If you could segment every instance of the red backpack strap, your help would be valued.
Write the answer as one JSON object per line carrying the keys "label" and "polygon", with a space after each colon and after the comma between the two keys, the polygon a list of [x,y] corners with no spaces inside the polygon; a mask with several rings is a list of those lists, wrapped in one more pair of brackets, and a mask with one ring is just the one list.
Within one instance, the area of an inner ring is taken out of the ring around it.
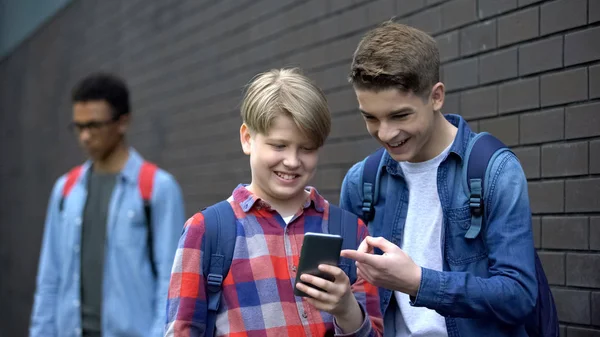
{"label": "red backpack strap", "polygon": [[144,160],[141,167],[138,180],[138,185],[140,193],[145,203],[150,201],[152,194],[155,172],[156,174],[157,167],[155,164],[145,161]]}
{"label": "red backpack strap", "polygon": [[149,253],[149,258],[153,274],[156,279],[157,276],[157,268],[154,257],[153,242],[153,232],[151,224],[152,217],[151,206],[151,201],[154,179],[155,174],[157,170],[157,166],[151,162],[144,161],[140,169],[138,180],[138,185],[140,193],[144,202],[144,211],[146,219],[147,231],[147,245]]}
{"label": "red backpack strap", "polygon": [[63,207],[64,199],[68,196],[78,179],[81,173],[83,167],[84,166],[80,165],[71,169],[67,174],[66,182],[65,183],[63,187],[61,198],[59,206],[59,210],[62,211]]}

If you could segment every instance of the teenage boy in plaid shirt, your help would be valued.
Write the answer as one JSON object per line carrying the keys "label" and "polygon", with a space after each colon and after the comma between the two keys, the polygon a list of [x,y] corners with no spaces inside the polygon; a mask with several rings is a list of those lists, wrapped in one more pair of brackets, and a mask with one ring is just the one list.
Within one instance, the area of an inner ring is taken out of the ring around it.
{"label": "teenage boy in plaid shirt", "polygon": [[[228,199],[235,213],[237,230],[236,245],[230,270],[223,282],[223,290],[215,327],[215,336],[377,336],[382,335],[382,322],[377,288],[359,278],[351,286],[348,276],[337,266],[321,265],[320,269],[336,278],[333,282],[310,275],[303,275],[302,280],[325,290],[320,291],[302,284],[297,285],[298,289],[308,294],[311,298],[294,296],[294,284],[304,232],[326,232],[330,205],[314,188],[306,185],[316,172],[319,151],[330,131],[331,117],[324,95],[310,80],[292,69],[274,70],[258,75],[249,86],[241,107],[243,123],[240,129],[240,139],[244,153],[250,156],[252,180],[249,185],[239,184]],[[168,302],[166,336],[212,336],[212,332],[206,332],[207,308],[206,281],[202,271],[202,259],[205,227],[203,213],[197,213],[186,222],[176,255],[172,272]],[[357,237],[358,244],[368,235],[366,226],[359,219]]]}

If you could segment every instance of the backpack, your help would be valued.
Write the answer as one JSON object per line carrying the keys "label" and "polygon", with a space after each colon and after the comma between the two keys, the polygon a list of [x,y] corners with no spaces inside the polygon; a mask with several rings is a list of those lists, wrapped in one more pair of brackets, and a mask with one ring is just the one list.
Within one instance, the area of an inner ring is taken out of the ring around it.
{"label": "backpack", "polygon": [[[465,239],[469,240],[477,237],[481,231],[484,214],[483,207],[484,203],[483,199],[486,173],[490,163],[501,153],[511,150],[499,140],[487,132],[483,132],[476,135],[470,142],[467,149],[464,161],[468,164],[463,166],[463,175],[467,181],[465,192],[469,198],[469,204],[471,212],[471,224],[465,235]],[[535,252],[535,268],[538,285],[537,301],[533,311],[526,320],[525,327],[529,336],[553,337],[559,337],[559,323],[552,293],[548,284],[547,279],[537,252]],[[380,148],[366,159],[363,170],[362,181],[363,202],[362,204],[363,220],[367,222],[373,220],[375,211],[374,206],[378,202],[380,162],[385,151],[384,147]]]}
{"label": "backpack", "polygon": [[[202,210],[205,226],[203,259],[202,263],[207,289],[207,303],[208,307],[206,329],[206,336],[212,336],[215,332],[216,315],[220,305],[223,281],[228,273],[233,258],[236,240],[236,218],[233,210],[227,199]],[[329,233],[339,235],[343,238],[342,249],[357,249],[357,216],[330,203],[329,224]],[[356,265],[348,258],[340,257],[339,266],[348,276],[352,285],[356,280]]]}
{"label": "backpack", "polygon": [[[153,252],[153,233],[151,223],[151,199],[155,174],[157,169],[156,165],[150,162],[144,161],[141,166],[138,178],[138,189],[143,200],[145,219],[146,217],[147,237],[147,243],[149,255],[149,259],[153,275],[156,279],[157,273],[157,268]],[[65,200],[68,196],[78,179],[81,173],[83,166],[82,165],[72,168],[67,174],[66,181],[64,185],[59,203],[59,211],[62,212]]]}

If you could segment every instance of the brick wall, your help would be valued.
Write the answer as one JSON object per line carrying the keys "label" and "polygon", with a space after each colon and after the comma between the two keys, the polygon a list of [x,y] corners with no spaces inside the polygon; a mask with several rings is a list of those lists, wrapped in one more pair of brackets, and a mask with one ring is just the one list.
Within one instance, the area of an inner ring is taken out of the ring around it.
{"label": "brick wall", "polygon": [[271,68],[290,65],[300,66],[325,89],[334,114],[333,131],[322,156],[319,172],[313,183],[331,200],[337,203],[340,183],[347,168],[377,147],[364,130],[352,92],[345,79],[352,53],[363,31],[392,16],[434,34],[439,44],[443,61],[442,74],[448,90],[444,112],[463,114],[475,130],[492,132],[513,148],[523,164],[529,181],[536,244],[553,287],[562,324],[562,336],[600,336],[600,104],[600,2],[596,0],[405,0],[397,1],[323,0],[151,1],[134,0],[123,2],[75,1],[0,63],[0,255],[2,269],[0,296],[7,305],[0,307],[0,336],[21,336],[26,335],[47,197],[56,178],[83,158],[66,126],[70,118],[69,90],[76,80],[91,70],[102,69],[117,71],[128,79],[133,93],[134,123],[129,140],[140,152],[174,174],[183,187],[188,215],[228,195],[238,182],[249,180],[247,158],[241,154],[237,132],[239,125],[238,109],[242,87],[255,73]]}

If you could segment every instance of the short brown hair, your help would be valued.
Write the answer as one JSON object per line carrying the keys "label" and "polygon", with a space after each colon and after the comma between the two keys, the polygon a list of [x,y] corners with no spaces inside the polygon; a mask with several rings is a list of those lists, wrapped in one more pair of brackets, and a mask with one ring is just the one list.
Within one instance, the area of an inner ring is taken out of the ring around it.
{"label": "short brown hair", "polygon": [[270,130],[273,120],[280,114],[285,114],[292,118],[297,127],[319,147],[323,145],[330,132],[331,126],[331,117],[326,98],[323,92],[308,78],[302,74],[298,68],[284,68],[282,69],[275,69],[256,75],[247,88],[241,107],[241,114],[243,121],[251,131],[257,132],[266,135]]}
{"label": "short brown hair", "polygon": [[429,35],[421,30],[391,21],[387,21],[365,34],[354,53],[349,80],[357,89],[378,91],[393,88],[406,92],[412,91],[415,95],[424,96],[429,94],[431,89],[439,80],[439,52],[435,40]]}

